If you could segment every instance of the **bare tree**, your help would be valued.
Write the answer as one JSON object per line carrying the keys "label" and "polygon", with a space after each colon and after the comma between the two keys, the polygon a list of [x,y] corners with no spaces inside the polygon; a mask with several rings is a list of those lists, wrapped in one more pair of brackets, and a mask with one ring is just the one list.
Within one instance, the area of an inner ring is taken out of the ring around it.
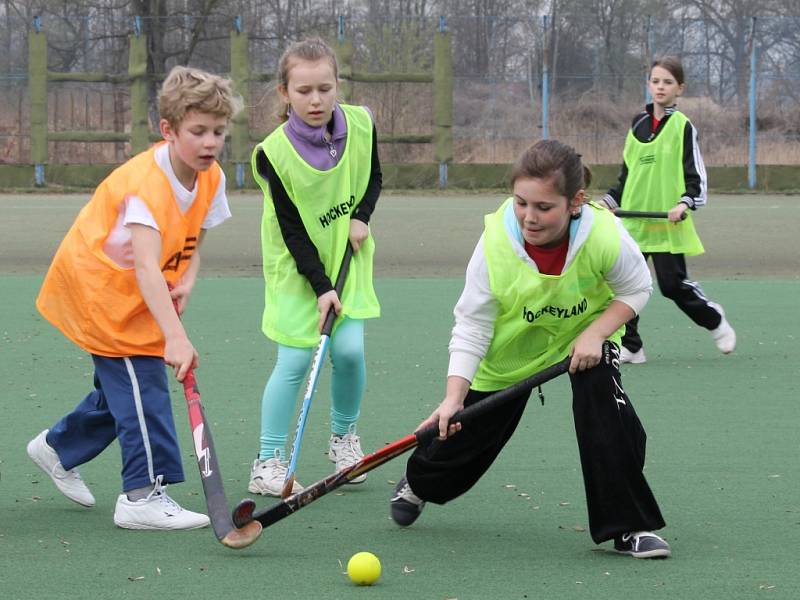
{"label": "bare tree", "polygon": [[[780,2],[775,0],[687,0],[689,4],[697,11],[697,15],[707,27],[709,43],[707,61],[717,60],[719,64],[719,100],[723,102],[731,100],[740,103],[746,99],[750,69],[750,53],[753,42],[753,17],[762,17],[780,14]],[[763,50],[767,50],[776,43],[775,35],[768,29],[761,29],[759,33],[758,44]],[[730,80],[734,85],[727,85]]]}

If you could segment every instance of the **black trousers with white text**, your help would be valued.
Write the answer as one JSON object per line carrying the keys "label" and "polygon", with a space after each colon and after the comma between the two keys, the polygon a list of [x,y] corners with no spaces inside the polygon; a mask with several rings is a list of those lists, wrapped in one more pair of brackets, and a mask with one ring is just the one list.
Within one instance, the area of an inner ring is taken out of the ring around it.
{"label": "black trousers with white text", "polygon": [[[657,503],[642,472],[645,456],[646,434],[622,386],[619,371],[619,349],[611,344],[611,350],[596,368],[570,375],[573,393],[573,414],[586,494],[590,531],[593,541],[600,543],[632,531],[650,531],[662,528],[665,524]],[[475,485],[492,464],[513,434],[523,413],[530,393],[525,393],[502,405],[475,423],[464,423],[462,431],[445,440],[435,440],[427,447],[418,447],[408,460],[406,476],[413,492],[424,501],[443,504],[463,494]],[[470,390],[464,405],[479,401],[491,393]]]}
{"label": "black trousers with white text", "polygon": [[[698,283],[689,279],[684,255],[667,253],[644,253],[645,258],[651,257],[659,289],[663,296],[672,300],[695,324],[709,330],[716,329],[721,323],[722,315],[706,296]],[[644,345],[638,331],[639,315],[627,322],[622,342],[624,347],[635,354]]]}

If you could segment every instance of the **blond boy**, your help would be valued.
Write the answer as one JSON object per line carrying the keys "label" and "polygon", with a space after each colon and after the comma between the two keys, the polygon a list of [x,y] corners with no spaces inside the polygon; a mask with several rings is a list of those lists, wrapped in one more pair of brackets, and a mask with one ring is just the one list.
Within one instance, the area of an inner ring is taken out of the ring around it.
{"label": "blond boy", "polygon": [[96,501],[76,469],[99,454],[116,438],[122,450],[122,493],[117,500],[113,522],[126,529],[191,529],[208,526],[208,516],[183,509],[166,494],[165,484],[184,481],[181,457],[171,408],[165,364],[172,366],[179,381],[198,363],[198,356],[172,304],[174,300],[181,311],[191,295],[200,264],[199,248],[206,230],[225,221],[230,215],[225,189],[225,177],[216,160],[223,146],[228,122],[242,106],[229,81],[196,69],[175,66],[163,83],[159,100],[160,132],[165,140],[116,168],[97,188],[90,202],[82,209],[56,253],[36,302],[38,310],[69,339],[91,355],[94,365],[94,388],[72,411],[28,443],[28,454],[65,496],[83,506],[92,507]]}

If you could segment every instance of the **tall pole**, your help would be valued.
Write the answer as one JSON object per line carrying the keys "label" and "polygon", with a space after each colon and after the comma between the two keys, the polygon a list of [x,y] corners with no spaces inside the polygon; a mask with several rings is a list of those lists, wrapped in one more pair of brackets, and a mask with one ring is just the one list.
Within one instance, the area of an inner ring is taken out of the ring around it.
{"label": "tall pole", "polygon": [[543,139],[548,139],[549,135],[549,47],[548,24],[548,15],[543,15],[543,28],[544,32],[543,39],[544,43],[543,50],[542,85],[542,135]]}
{"label": "tall pole", "polygon": [[147,149],[150,143],[148,118],[147,75],[147,63],[148,53],[146,36],[142,34],[141,17],[137,16],[134,20],[134,33],[129,39],[128,72],[130,80],[131,141],[131,149],[133,154],[137,154]]}
{"label": "tall pole", "polygon": [[446,189],[448,181],[448,165],[453,159],[452,127],[453,123],[453,75],[451,37],[446,27],[446,21],[444,17],[440,17],[438,31],[435,38],[435,47],[433,77],[434,111],[434,153],[439,166],[439,189]]}
{"label": "tall pole", "polygon": [[34,30],[28,37],[28,84],[30,112],[31,161],[34,165],[34,182],[37,187],[45,186],[45,165],[48,161],[47,120],[48,115],[47,100],[47,44],[45,35],[41,30],[41,21],[39,16],[35,16],[33,20]]}
{"label": "tall pole", "polygon": [[750,83],[749,88],[749,145],[748,168],[748,183],[750,190],[756,187],[756,135],[757,131],[756,120],[756,100],[757,94],[756,63],[756,45],[755,41],[756,27],[756,17],[753,17],[751,31]]}
{"label": "tall pole", "polygon": [[[242,30],[241,16],[236,16],[233,23],[234,27],[230,34],[230,52],[231,76],[235,90],[247,104],[249,96],[249,85],[248,34]],[[245,186],[245,172],[249,162],[249,155],[250,145],[247,110],[243,110],[232,118],[231,138],[232,160],[235,166],[235,184],[238,189]]]}

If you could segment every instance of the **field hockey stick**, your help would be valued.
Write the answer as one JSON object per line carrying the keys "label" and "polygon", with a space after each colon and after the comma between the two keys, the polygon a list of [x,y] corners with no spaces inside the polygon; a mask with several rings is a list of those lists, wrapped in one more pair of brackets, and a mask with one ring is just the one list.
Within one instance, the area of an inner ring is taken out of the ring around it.
{"label": "field hockey stick", "polygon": [[[619,210],[619,209],[613,212],[617,217],[626,218],[642,218],[665,219],[669,218],[668,212],[642,211],[635,211]],[[681,214],[681,220],[685,220],[689,214],[685,212]]]}
{"label": "field hockey stick", "polygon": [[[281,495],[284,499],[290,496],[295,481],[297,464],[302,440],[311,404],[329,343],[333,325],[337,315],[332,306],[328,312],[321,333],[321,337],[312,364],[303,401],[299,415],[284,484]],[[335,284],[335,290],[340,299],[353,253],[352,245],[348,241]]]}
{"label": "field hockey stick", "polygon": [[[434,423],[393,442],[366,456],[356,463],[321,480],[286,498],[270,507],[254,512],[253,502],[242,502],[233,511],[233,522],[239,527],[254,521],[259,522],[263,527],[267,527],[299,510],[305,506],[363,474],[368,472],[419,445],[426,445],[439,435],[438,423]],[[526,392],[568,371],[571,357],[567,357],[561,361],[508,388],[497,392],[459,411],[450,419],[450,423],[461,422],[467,424]]]}
{"label": "field hockey stick", "polygon": [[[248,546],[257,540],[261,534],[262,528],[261,524],[256,522],[238,527],[234,525],[231,517],[211,432],[203,411],[199,390],[193,368],[190,367],[182,383],[188,412],[189,421],[209,518],[216,537],[225,546],[236,549]],[[174,304],[177,313],[179,307],[175,299]],[[239,505],[247,504],[247,500],[243,500]]]}

